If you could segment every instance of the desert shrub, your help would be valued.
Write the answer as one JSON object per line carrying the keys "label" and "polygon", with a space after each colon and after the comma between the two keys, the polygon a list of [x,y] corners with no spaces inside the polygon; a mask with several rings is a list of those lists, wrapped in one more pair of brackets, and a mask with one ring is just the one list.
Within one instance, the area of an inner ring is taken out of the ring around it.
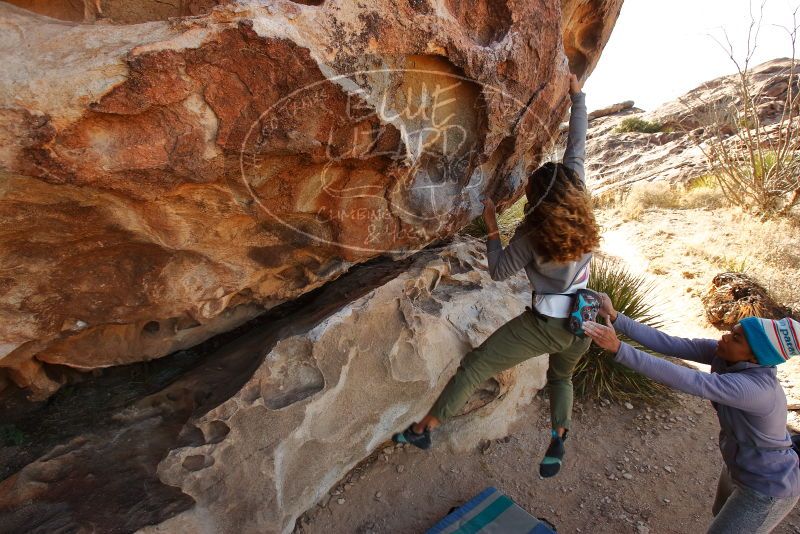
{"label": "desert shrub", "polygon": [[697,208],[703,208],[716,209],[721,208],[727,205],[725,197],[720,188],[705,188],[703,189],[697,189],[687,193],[681,200],[682,207],[690,209]]}
{"label": "desert shrub", "polygon": [[708,174],[692,180],[685,188],[683,193],[680,198],[680,202],[682,207],[691,209],[696,208],[705,208],[714,209],[721,208],[729,204],[721,188],[717,179],[714,175]]}
{"label": "desert shrub", "polygon": [[624,220],[638,220],[644,212],[652,208],[669,209],[689,209],[702,208],[715,209],[723,207],[728,204],[724,195],[716,180],[713,176],[698,178],[685,186],[669,184],[665,182],[650,182],[635,184],[623,194],[613,198],[607,193],[604,202],[598,203],[601,207],[618,207]]}
{"label": "desert shrub", "polygon": [[701,189],[714,188],[718,187],[718,181],[716,177],[712,174],[706,174],[693,178],[686,184],[686,191],[690,192],[696,189]]}
{"label": "desert shrub", "polygon": [[703,104],[704,120],[704,131],[710,134],[706,139],[696,137],[697,146],[702,150],[727,199],[747,212],[758,215],[764,220],[780,215],[785,216],[800,202],[800,153],[798,149],[798,110],[800,106],[800,93],[797,89],[796,59],[795,52],[799,26],[794,13],[791,26],[782,28],[787,32],[792,53],[790,62],[785,71],[787,75],[787,89],[778,106],[782,111],[777,122],[773,124],[762,120],[761,108],[766,96],[752,75],[751,63],[753,59],[762,23],[764,3],[757,19],[752,12],[745,57],[737,60],[730,41],[723,47],[736,69],[736,98],[726,99],[713,106]]}
{"label": "desert shrub", "polygon": [[[613,356],[597,346],[593,344],[577,365],[573,377],[573,383],[577,396],[584,397],[605,398],[619,401],[632,399],[647,400],[655,400],[669,395],[668,388],[632,370],[613,361]],[[652,286],[641,276],[633,274],[617,262],[607,259],[600,259],[593,263],[588,286],[596,291],[608,293],[616,310],[637,321],[655,327],[661,326],[662,322],[654,312],[652,306]],[[635,347],[644,350],[639,344],[620,334],[621,339]]]}
{"label": "desert shrub", "polygon": [[643,212],[650,208],[677,209],[681,207],[680,200],[680,191],[676,188],[665,182],[651,182],[633,185],[621,205],[621,214],[625,220],[635,220],[639,218]]}
{"label": "desert shrub", "polygon": [[606,189],[599,193],[594,193],[592,197],[594,209],[606,209],[621,206],[627,196],[628,191],[622,188],[614,188],[612,189]]}
{"label": "desert shrub", "polygon": [[638,117],[629,117],[622,120],[616,128],[615,131],[619,133],[635,132],[646,133],[657,133],[663,131],[663,125],[657,122],[653,122],[642,119]]}
{"label": "desert shrub", "polygon": [[708,145],[708,157],[714,169],[724,196],[733,204],[738,206],[748,212],[761,216],[763,220],[779,215],[787,215],[797,204],[800,199],[800,157],[795,154],[784,154],[771,150],[762,150],[745,147],[749,154],[731,154],[723,144],[712,141]]}
{"label": "desert shrub", "polygon": [[717,260],[717,264],[723,271],[733,273],[746,273],[748,269],[748,257],[733,257],[723,256]]}

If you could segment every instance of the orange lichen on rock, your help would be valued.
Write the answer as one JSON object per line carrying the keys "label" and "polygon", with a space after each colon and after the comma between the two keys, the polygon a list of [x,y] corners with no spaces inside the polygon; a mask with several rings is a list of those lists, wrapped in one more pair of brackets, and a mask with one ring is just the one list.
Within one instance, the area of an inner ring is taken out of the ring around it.
{"label": "orange lichen on rock", "polygon": [[487,192],[502,202],[518,195],[528,172],[551,146],[566,111],[568,64],[584,79],[594,66],[614,24],[622,0],[507,2],[496,0],[446,3],[445,12],[426,0],[363,3],[343,1],[242,4],[219,1],[180,2],[178,6],[98,0],[79,2],[0,2],[0,18],[8,30],[0,34],[0,57],[5,67],[0,76],[0,283],[0,374],[44,397],[56,389],[61,379],[49,363],[83,370],[155,358],[196,342],[336,278],[352,265],[383,254],[404,255],[454,232],[481,212],[480,195]]}

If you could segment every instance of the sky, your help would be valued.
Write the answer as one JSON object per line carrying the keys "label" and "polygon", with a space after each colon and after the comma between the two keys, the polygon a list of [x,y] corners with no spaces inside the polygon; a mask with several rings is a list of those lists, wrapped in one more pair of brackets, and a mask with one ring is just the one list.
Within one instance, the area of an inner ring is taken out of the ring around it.
{"label": "sky", "polygon": [[[724,41],[723,30],[728,32],[737,59],[744,59],[747,48],[747,35],[750,22],[750,0],[625,0],[618,21],[594,71],[585,83],[584,90],[587,95],[587,107],[591,110],[627,100],[634,100],[636,106],[646,110],[654,109],[663,103],[676,98],[707,80],[735,72],[735,66],[713,37]],[[768,60],[791,55],[791,42],[785,31],[777,25],[793,27],[792,14],[799,4],[800,0],[766,0],[762,26],[752,64],[756,65]],[[761,2],[753,1],[753,13],[757,18]]]}

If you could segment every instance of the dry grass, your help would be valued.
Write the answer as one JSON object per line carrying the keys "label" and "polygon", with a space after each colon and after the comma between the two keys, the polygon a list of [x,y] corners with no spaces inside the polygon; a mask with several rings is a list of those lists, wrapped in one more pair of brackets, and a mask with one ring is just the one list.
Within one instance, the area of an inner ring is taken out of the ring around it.
{"label": "dry grass", "polygon": [[728,204],[717,179],[711,175],[704,175],[693,180],[683,188],[683,193],[681,197],[681,203],[683,208],[688,209],[707,208],[705,209],[716,209],[724,207]]}
{"label": "dry grass", "polygon": [[766,288],[769,294],[778,302],[794,309],[800,309],[800,293],[797,289],[800,272],[800,233],[794,220],[780,219],[761,221],[738,210],[719,210],[720,226],[725,228],[726,235],[712,235],[701,244],[696,246],[689,252],[706,260],[721,271],[745,272]]}
{"label": "dry grass", "polygon": [[622,217],[626,220],[639,220],[643,213],[652,209],[716,209],[725,206],[725,198],[721,190],[713,179],[704,177],[693,181],[689,186],[675,185],[664,182],[651,182],[634,184],[627,192],[607,192],[595,199],[596,205],[601,208],[615,207],[619,209]]}
{"label": "dry grass", "polygon": [[652,208],[669,209],[680,209],[680,203],[679,199],[680,193],[677,189],[664,182],[656,182],[652,183],[644,183],[633,186],[620,206],[622,217],[627,220],[638,220],[645,211]]}
{"label": "dry grass", "polygon": [[714,209],[720,208],[725,206],[725,198],[722,192],[719,188],[698,188],[687,191],[682,198],[682,207],[685,209],[695,209],[699,208]]}

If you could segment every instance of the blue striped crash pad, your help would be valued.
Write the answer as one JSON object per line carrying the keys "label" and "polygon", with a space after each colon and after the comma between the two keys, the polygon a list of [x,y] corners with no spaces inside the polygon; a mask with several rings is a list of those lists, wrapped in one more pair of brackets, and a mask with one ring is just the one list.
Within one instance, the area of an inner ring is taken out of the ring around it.
{"label": "blue striped crash pad", "polygon": [[425,533],[427,534],[554,534],[555,532],[548,524],[534,517],[516,504],[508,497],[493,487],[489,487],[466,503],[449,514]]}

